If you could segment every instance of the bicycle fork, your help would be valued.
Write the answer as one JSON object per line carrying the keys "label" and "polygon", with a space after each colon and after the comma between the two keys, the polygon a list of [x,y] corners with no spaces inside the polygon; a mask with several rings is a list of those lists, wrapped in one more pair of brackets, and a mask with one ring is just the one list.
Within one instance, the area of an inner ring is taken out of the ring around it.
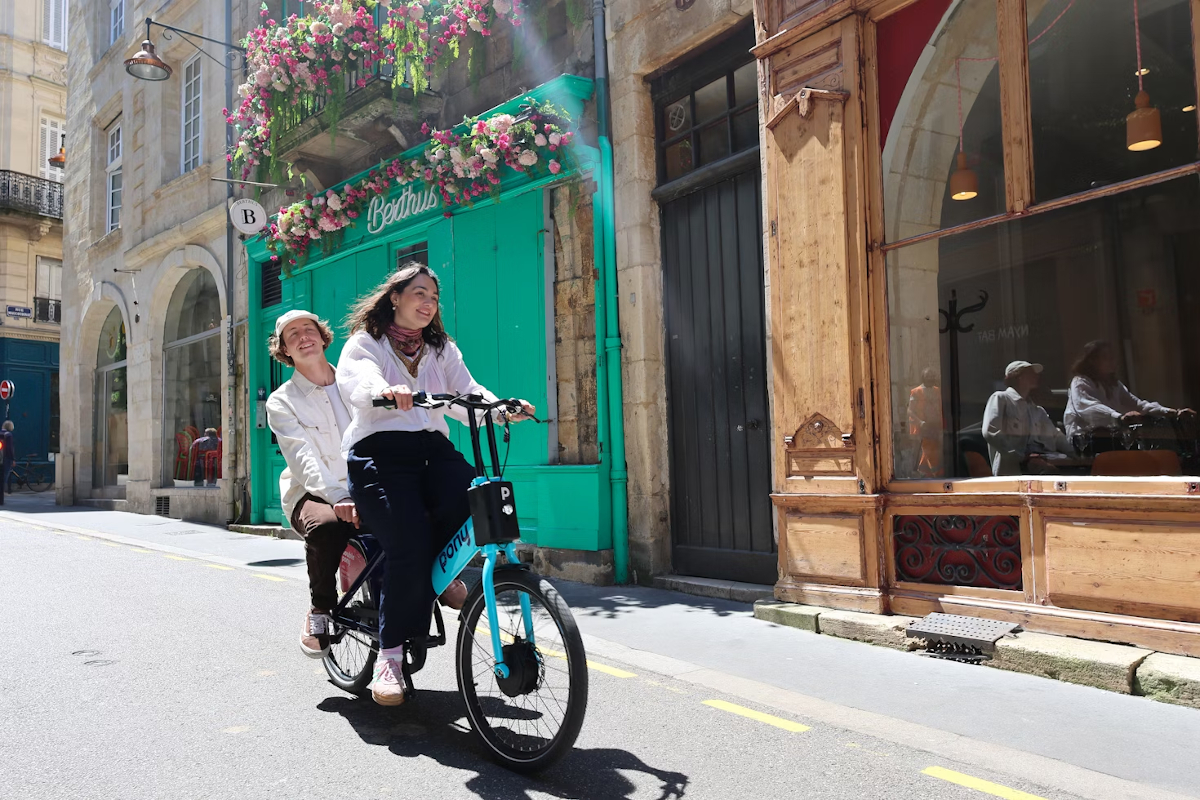
{"label": "bicycle fork", "polygon": [[[494,582],[494,573],[499,555],[502,550],[510,564],[518,564],[515,544],[510,542],[502,547],[496,544],[484,545],[482,549],[485,559],[482,576],[484,597],[489,621],[489,629],[495,662],[493,670],[497,678],[509,678],[510,668],[505,664],[500,634]],[[526,639],[531,645],[535,645],[531,604],[528,594],[521,592],[519,598]]]}

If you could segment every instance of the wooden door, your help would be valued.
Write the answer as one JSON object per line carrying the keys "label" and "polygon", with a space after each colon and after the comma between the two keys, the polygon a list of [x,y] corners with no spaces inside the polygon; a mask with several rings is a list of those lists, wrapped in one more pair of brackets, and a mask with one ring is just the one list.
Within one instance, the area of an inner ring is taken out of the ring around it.
{"label": "wooden door", "polygon": [[752,169],[703,188],[663,205],[664,295],[666,321],[673,564],[680,574],[771,584],[777,580],[777,563],[771,523],[769,426],[766,374],[760,185],[756,159]]}

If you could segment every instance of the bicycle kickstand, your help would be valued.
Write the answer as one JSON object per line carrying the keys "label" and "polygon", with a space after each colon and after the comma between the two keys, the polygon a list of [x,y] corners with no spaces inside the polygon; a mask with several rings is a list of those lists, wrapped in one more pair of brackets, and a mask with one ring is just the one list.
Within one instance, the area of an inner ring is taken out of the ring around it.
{"label": "bicycle kickstand", "polygon": [[412,700],[416,694],[416,690],[413,684],[411,676],[410,666],[406,658],[402,664],[401,676],[403,687],[403,694],[406,702]]}

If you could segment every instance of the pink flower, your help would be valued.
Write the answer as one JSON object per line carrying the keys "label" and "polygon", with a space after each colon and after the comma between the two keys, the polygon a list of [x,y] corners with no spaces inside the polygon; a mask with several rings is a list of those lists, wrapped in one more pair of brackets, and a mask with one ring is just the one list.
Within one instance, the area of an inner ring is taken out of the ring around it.
{"label": "pink flower", "polygon": [[562,141],[562,136],[558,133],[551,133],[548,138],[550,144],[557,147]]}
{"label": "pink flower", "polygon": [[544,135],[539,133],[535,137],[534,141],[536,146],[541,147],[545,147],[547,144],[547,139]]}
{"label": "pink flower", "polygon": [[537,152],[531,149],[521,151],[521,153],[518,157],[519,164],[529,167],[537,163],[538,157]]}
{"label": "pink flower", "polygon": [[552,174],[559,174],[561,170],[561,166],[558,160],[550,160],[548,165],[549,169]]}

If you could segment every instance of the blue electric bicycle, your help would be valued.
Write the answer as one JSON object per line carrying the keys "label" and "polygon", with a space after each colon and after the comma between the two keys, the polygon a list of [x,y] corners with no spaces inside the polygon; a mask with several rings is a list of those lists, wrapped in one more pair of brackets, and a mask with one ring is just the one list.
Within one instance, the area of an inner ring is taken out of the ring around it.
{"label": "blue electric bicycle", "polygon": [[[435,593],[438,597],[480,552],[483,557],[482,580],[471,590],[460,612],[456,652],[456,678],[472,729],[497,761],[513,770],[527,772],[545,768],[570,750],[581,728],[587,704],[588,678],[584,646],[569,608],[551,584],[518,561],[515,544],[520,535],[512,484],[503,479],[492,412],[521,413],[518,400],[486,401],[482,396],[414,394],[414,405],[429,409],[451,404],[467,409],[477,476],[468,491],[471,516],[436,558],[431,575]],[[344,690],[360,694],[370,683],[378,650],[379,601],[384,553],[374,538],[364,532],[352,539],[344,553],[339,574],[339,602],[331,613],[333,624],[330,651],[323,661],[331,681]],[[410,677],[424,666],[428,649],[446,644],[446,629],[439,606],[434,602],[433,633],[406,643],[402,676],[407,700],[416,694]],[[486,430],[492,469],[489,477],[482,455],[481,431]],[[380,397],[374,404],[394,407],[394,402]],[[504,424],[504,441],[509,442],[509,427]]]}

